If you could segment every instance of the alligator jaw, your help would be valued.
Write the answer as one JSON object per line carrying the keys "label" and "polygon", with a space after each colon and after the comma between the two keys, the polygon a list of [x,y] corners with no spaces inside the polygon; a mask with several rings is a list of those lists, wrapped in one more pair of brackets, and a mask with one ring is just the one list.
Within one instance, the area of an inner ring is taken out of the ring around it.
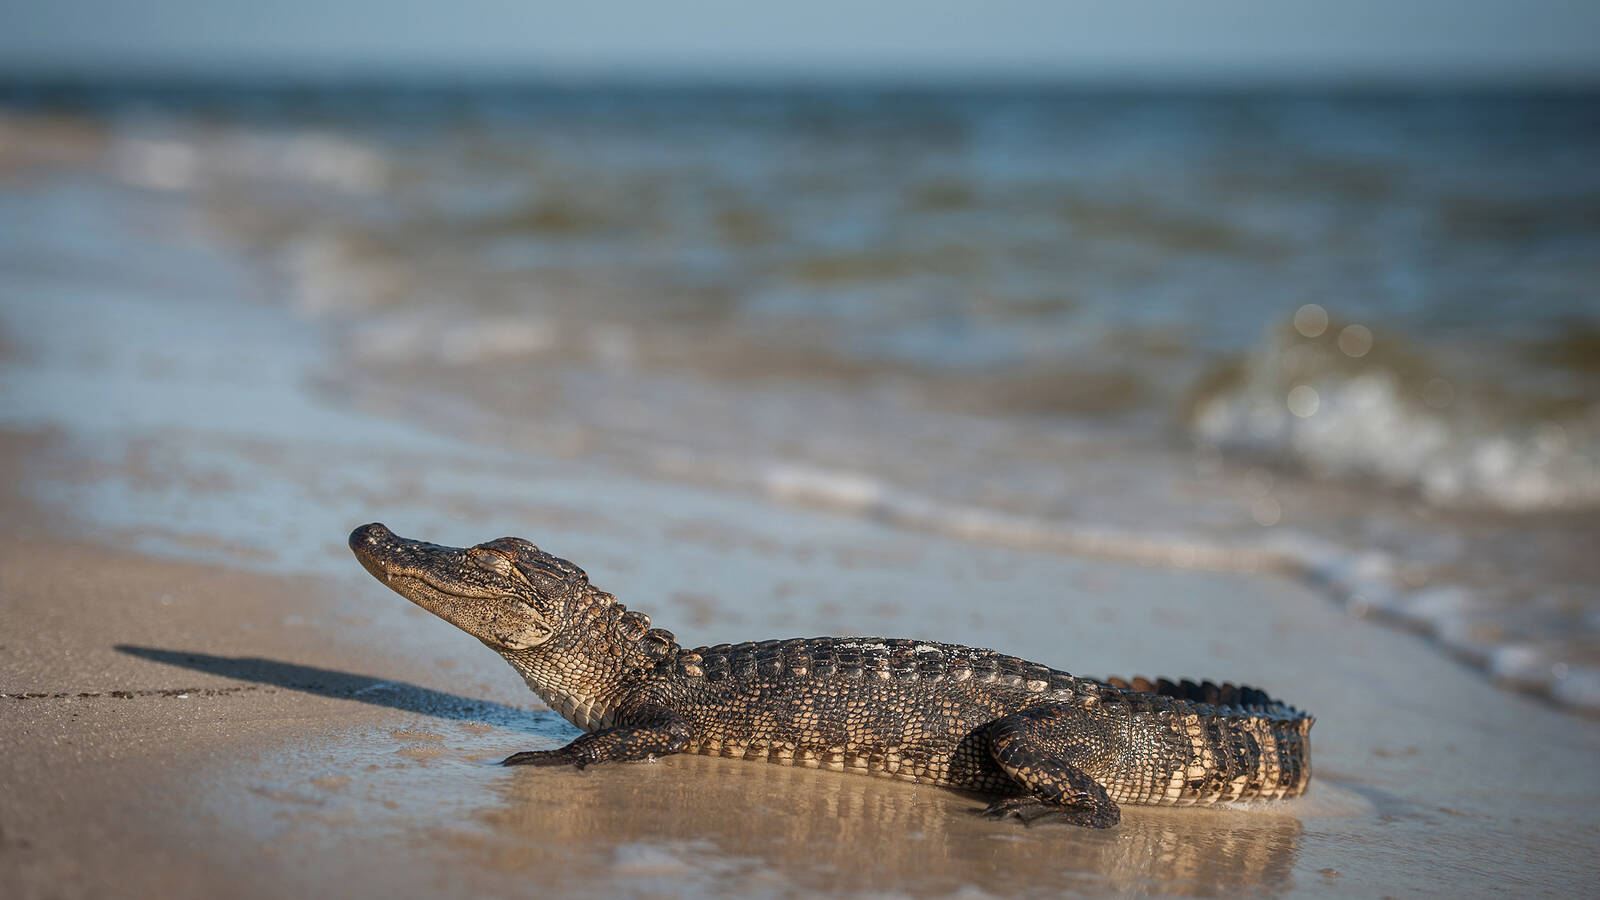
{"label": "alligator jaw", "polygon": [[350,535],[349,545],[361,565],[378,580],[410,601],[447,620],[451,620],[450,607],[454,592],[429,582],[426,575],[430,569],[437,571],[448,558],[462,552],[456,549],[400,538],[380,523],[372,523],[355,529]]}
{"label": "alligator jaw", "polygon": [[[359,561],[375,577],[396,590],[407,581],[421,582],[433,591],[455,597],[487,598],[497,596],[499,592],[474,581],[461,578],[464,569],[470,566],[469,550],[402,538],[380,523],[373,523],[356,528],[350,535],[349,545]],[[416,599],[408,593],[402,592],[409,598]]]}
{"label": "alligator jaw", "polygon": [[401,538],[379,522],[355,528],[349,538],[349,546],[363,566],[374,576],[387,583],[390,577],[396,575],[420,577],[431,568],[437,568],[448,556],[463,553],[460,549]]}

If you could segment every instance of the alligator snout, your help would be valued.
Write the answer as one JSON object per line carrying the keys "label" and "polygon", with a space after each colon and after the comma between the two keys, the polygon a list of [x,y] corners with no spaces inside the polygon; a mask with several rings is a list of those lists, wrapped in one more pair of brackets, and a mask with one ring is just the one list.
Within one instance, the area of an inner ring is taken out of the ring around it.
{"label": "alligator snout", "polygon": [[371,523],[355,529],[351,534],[348,543],[355,556],[367,570],[380,580],[387,582],[392,576],[403,575],[434,581],[441,579],[452,581],[459,579],[459,570],[464,563],[465,551],[460,548],[445,546],[409,539],[396,535],[381,523]]}
{"label": "alligator snout", "polygon": [[371,574],[381,580],[386,580],[386,566],[381,560],[385,550],[395,542],[396,537],[387,527],[380,523],[371,523],[354,529],[348,539],[349,546],[362,566]]}

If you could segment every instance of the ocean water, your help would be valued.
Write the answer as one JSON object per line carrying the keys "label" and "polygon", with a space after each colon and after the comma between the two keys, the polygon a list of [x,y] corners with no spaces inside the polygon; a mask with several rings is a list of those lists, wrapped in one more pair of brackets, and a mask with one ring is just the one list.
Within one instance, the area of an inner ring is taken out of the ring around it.
{"label": "ocean water", "polygon": [[[271,273],[272,287],[249,302],[286,307],[334,350],[312,378],[320,397],[466,443],[843,512],[963,539],[1178,567],[1287,572],[1312,581],[1351,612],[1420,630],[1500,683],[1585,710],[1600,702],[1600,294],[1600,106],[1591,95],[1287,96],[579,88],[118,89],[9,87],[0,97],[0,175],[66,192],[39,173],[74,165],[144,195],[182,197],[196,230],[233,244]],[[23,215],[7,222],[10,266],[26,261],[29,234],[79,227]]]}

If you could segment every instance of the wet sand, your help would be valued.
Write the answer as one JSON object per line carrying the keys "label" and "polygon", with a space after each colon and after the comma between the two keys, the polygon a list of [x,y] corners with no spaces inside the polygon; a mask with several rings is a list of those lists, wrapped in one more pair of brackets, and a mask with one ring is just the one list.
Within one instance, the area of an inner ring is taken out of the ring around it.
{"label": "wet sand", "polygon": [[[960,540],[883,521],[777,504],[758,495],[625,473],[577,454],[544,456],[439,435],[350,406],[325,385],[331,367],[324,337],[271,302],[272,275],[210,234],[180,198],[72,177],[8,186],[0,221],[11,250],[0,270],[0,801],[0,894],[8,896],[473,896],[588,891],[603,895],[993,895],[1582,894],[1595,884],[1600,724],[1491,685],[1419,638],[1351,616],[1304,582],[1274,575],[1199,571]],[[518,533],[582,564],[598,584],[691,644],[811,634],[900,635],[992,647],[1084,674],[1212,677],[1255,683],[1316,714],[1311,793],[1291,803],[1222,810],[1126,810],[1122,826],[1107,832],[988,823],[972,815],[980,799],[896,782],[693,756],[579,772],[502,770],[492,763],[511,751],[556,746],[576,735],[491,652],[373,583],[343,547],[350,526],[379,518],[405,534],[458,544]]]}

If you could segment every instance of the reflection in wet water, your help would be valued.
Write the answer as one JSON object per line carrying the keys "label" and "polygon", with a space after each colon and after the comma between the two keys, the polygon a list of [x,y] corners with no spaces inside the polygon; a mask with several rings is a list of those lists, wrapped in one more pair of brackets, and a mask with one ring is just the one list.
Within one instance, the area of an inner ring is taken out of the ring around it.
{"label": "reflection in wet water", "polygon": [[259,859],[314,893],[317,885],[359,882],[362,896],[406,894],[435,873],[451,873],[432,893],[443,897],[580,892],[604,896],[786,896],[802,893],[841,894],[1051,896],[1067,893],[1200,896],[1279,894],[1294,889],[1305,832],[1301,819],[1366,821],[1371,808],[1327,810],[1305,800],[1240,809],[1125,809],[1122,825],[1106,831],[992,822],[977,816],[983,798],[942,788],[718,758],[679,755],[650,763],[604,765],[586,769],[505,770],[493,764],[509,750],[533,746],[528,737],[472,722],[384,716],[327,740],[282,748],[253,765],[221,771],[204,792],[213,815],[257,837]]}
{"label": "reflection in wet water", "polygon": [[657,764],[575,771],[515,772],[497,783],[500,803],[479,813],[488,832],[457,838],[458,845],[490,856],[499,870],[594,878],[678,893],[711,886],[736,892],[774,886],[829,892],[895,890],[918,895],[974,888],[995,894],[1058,893],[1065,889],[1211,896],[1228,893],[1272,893],[1289,887],[1303,828],[1297,818],[1275,811],[1128,810],[1120,828],[1105,832],[1046,826],[1031,829],[989,822],[974,815],[981,802],[958,792],[728,760],[681,756]]}

